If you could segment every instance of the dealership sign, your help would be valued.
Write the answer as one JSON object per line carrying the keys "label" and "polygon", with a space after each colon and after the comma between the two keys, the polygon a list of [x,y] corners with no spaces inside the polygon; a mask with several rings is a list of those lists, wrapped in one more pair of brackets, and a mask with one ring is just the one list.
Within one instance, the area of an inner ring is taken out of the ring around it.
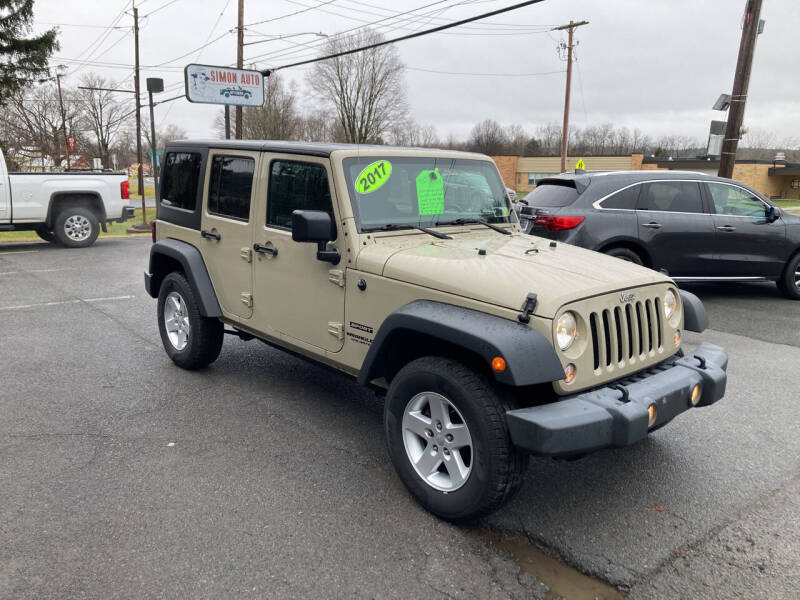
{"label": "dealership sign", "polygon": [[186,96],[189,102],[247,106],[264,106],[264,81],[263,76],[259,71],[236,69],[225,67],[194,64],[190,64],[185,67],[185,82]]}

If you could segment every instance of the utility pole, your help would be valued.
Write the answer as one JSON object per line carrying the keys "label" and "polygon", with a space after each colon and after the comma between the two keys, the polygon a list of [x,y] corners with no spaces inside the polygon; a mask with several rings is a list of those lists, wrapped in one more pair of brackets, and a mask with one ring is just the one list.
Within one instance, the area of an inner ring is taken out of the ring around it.
{"label": "utility pole", "polygon": [[137,175],[138,187],[138,192],[141,198],[142,214],[142,229],[148,229],[147,225],[142,163],[143,159],[141,139],[141,121],[140,82],[139,39],[138,14],[138,9],[133,5],[134,28],[135,48],[135,84],[134,88],[135,94],[136,120],[136,134],[138,171]]}
{"label": "utility pole", "polygon": [[732,177],[748,91],[752,62],[758,33],[762,0],[746,0],[743,26],[726,128],[721,153],[718,176],[728,178]]}
{"label": "utility pole", "polygon": [[569,24],[553,28],[553,31],[564,30],[568,30],[567,57],[567,71],[563,125],[562,130],[561,157],[561,172],[566,172],[566,161],[568,134],[569,116],[571,81],[573,42],[573,33],[575,28],[590,23],[587,21],[574,22],[571,20]]}
{"label": "utility pole", "polygon": [[56,75],[59,98],[61,115],[62,119],[62,125],[64,133],[65,147],[66,157],[67,163],[66,168],[67,172],[70,168],[71,161],[70,158],[69,145],[69,141],[67,132],[64,107],[61,87],[60,82],[61,73]]}
{"label": "utility pole", "polygon": [[[238,16],[237,39],[237,68],[242,70],[243,66],[244,27],[244,0],[238,0]],[[242,106],[237,105],[235,109],[235,139],[242,139]]]}

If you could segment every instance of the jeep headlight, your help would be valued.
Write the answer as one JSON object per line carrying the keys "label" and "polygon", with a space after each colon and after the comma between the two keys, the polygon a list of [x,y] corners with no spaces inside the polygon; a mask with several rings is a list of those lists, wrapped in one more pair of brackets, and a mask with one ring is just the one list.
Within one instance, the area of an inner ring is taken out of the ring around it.
{"label": "jeep headlight", "polygon": [[664,296],[663,303],[665,316],[669,320],[674,313],[677,307],[677,298],[675,294],[672,289],[668,289]]}
{"label": "jeep headlight", "polygon": [[559,348],[563,351],[568,349],[577,337],[577,321],[574,314],[568,311],[561,315],[556,324],[556,338]]}

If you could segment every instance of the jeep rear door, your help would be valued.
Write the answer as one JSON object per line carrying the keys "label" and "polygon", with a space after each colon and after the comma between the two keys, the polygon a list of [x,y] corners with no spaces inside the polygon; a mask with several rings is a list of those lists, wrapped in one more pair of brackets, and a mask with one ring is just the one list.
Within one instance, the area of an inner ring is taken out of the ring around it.
{"label": "jeep rear door", "polygon": [[210,149],[207,161],[200,238],[197,245],[202,254],[220,305],[225,314],[247,320],[252,314],[251,228],[253,199],[258,191],[256,173],[260,156],[258,152],[219,150]]}
{"label": "jeep rear door", "polygon": [[[328,160],[320,157],[279,154],[264,154],[268,193],[259,197],[252,245],[259,250],[253,254],[254,290],[253,325],[261,329],[265,325],[290,341],[307,348],[336,352],[343,347],[344,293],[344,266],[317,260],[317,244],[293,242],[291,228],[293,210],[320,210],[332,214],[334,224],[339,223],[334,188]],[[337,240],[332,243],[343,253],[342,230],[338,228]]]}
{"label": "jeep rear door", "polygon": [[699,182],[689,180],[663,180],[644,183],[637,204],[638,237],[650,253],[654,270],[666,269],[670,276],[700,276],[713,274],[714,264],[714,224],[712,216],[705,209]]}

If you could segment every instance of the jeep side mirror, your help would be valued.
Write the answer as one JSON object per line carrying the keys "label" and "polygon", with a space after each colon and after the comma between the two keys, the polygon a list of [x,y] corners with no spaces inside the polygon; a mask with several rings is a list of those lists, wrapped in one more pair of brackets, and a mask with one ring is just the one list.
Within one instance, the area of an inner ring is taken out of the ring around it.
{"label": "jeep side mirror", "polygon": [[292,214],[292,240],[298,242],[309,242],[318,244],[317,255],[318,260],[329,262],[335,265],[340,262],[341,256],[338,249],[326,250],[326,243],[336,239],[335,225],[330,214],[324,211],[306,210],[294,210]]}

